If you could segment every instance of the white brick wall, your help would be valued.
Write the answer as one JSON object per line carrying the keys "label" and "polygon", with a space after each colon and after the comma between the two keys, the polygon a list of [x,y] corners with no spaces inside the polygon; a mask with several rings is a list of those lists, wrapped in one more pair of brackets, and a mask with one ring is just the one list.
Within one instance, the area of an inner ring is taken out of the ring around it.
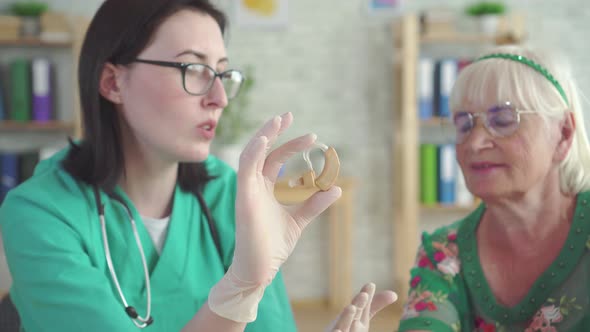
{"label": "white brick wall", "polygon": [[[353,251],[354,289],[369,280],[377,282],[379,287],[392,287],[391,237],[392,231],[391,208],[391,110],[392,98],[391,60],[392,56],[391,37],[388,18],[367,15],[362,0],[294,0],[289,3],[289,23],[286,28],[277,30],[242,29],[232,24],[229,35],[229,53],[235,66],[255,65],[257,84],[249,113],[252,118],[260,121],[287,111],[293,112],[296,121],[285,137],[292,137],[309,132],[317,133],[320,141],[336,146],[341,158],[343,176],[358,176],[360,185],[356,198]],[[590,66],[587,61],[586,33],[590,30],[590,8],[581,0],[552,1],[548,0],[505,0],[506,4],[522,11],[525,5],[531,8],[526,12],[530,41],[560,49],[570,56],[584,90],[590,86]],[[309,228],[292,258],[284,268],[286,280],[292,297],[302,299],[327,295],[327,224],[319,221]],[[73,2],[65,0],[51,0],[49,4],[58,9],[71,10],[78,14],[91,15],[102,1],[96,0]],[[432,5],[440,6],[440,0],[407,1],[407,10],[417,10]],[[448,6],[459,9],[473,1],[461,0],[445,1]],[[230,9],[229,0],[217,0],[223,7]],[[0,8],[13,1],[0,0]],[[424,228],[432,228],[434,224],[430,222]],[[416,248],[407,248],[412,254]]]}

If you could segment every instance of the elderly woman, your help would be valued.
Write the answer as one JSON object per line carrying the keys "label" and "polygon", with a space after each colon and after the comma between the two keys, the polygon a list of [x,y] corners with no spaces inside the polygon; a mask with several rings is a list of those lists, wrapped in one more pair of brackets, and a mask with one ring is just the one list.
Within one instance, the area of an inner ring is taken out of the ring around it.
{"label": "elderly woman", "polygon": [[456,154],[469,190],[484,202],[464,219],[422,237],[415,268],[411,271],[411,288],[398,331],[590,331],[590,200],[590,146],[585,132],[583,115],[571,70],[566,64],[553,57],[517,46],[501,46],[475,61],[460,73],[451,95],[452,120],[456,131]]}

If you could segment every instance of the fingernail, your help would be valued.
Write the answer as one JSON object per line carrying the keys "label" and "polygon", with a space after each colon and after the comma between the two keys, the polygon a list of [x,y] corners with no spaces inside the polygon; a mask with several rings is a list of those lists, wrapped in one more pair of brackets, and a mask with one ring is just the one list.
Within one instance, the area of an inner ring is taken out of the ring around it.
{"label": "fingernail", "polygon": [[317,139],[317,135],[314,133],[312,133],[307,136],[309,136],[311,140],[315,142]]}

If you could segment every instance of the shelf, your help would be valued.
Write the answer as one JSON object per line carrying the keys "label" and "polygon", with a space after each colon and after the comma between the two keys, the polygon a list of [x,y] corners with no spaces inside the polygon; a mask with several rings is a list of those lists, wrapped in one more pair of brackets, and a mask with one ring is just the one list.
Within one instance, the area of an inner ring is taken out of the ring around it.
{"label": "shelf", "polygon": [[465,43],[469,44],[474,43],[493,43],[496,41],[496,37],[477,34],[449,33],[442,34],[425,34],[420,37],[420,43]]}
{"label": "shelf", "polygon": [[62,48],[68,48],[72,46],[72,42],[61,42],[45,41],[38,39],[19,39],[17,40],[0,40],[0,47],[39,47]]}
{"label": "shelf", "polygon": [[24,131],[31,132],[40,131],[44,132],[59,131],[61,132],[66,131],[72,131],[75,127],[73,123],[69,122],[58,121],[40,122],[26,122],[4,121],[0,121],[0,132],[15,132]]}
{"label": "shelf", "polygon": [[453,125],[450,120],[449,118],[441,117],[434,117],[430,119],[419,120],[419,122],[420,126],[425,127],[442,127],[451,126]]}

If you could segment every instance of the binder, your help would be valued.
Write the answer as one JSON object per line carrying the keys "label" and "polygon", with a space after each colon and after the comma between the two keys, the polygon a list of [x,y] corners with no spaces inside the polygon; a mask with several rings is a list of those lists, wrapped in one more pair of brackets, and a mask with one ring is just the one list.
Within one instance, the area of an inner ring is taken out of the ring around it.
{"label": "binder", "polygon": [[434,60],[430,58],[421,58],[419,61],[418,72],[418,97],[419,115],[419,119],[424,120],[431,119],[434,115]]}
{"label": "binder", "polygon": [[53,117],[51,75],[51,62],[45,58],[36,58],[31,61],[32,94],[32,120],[38,122],[45,122],[50,121]]}
{"label": "binder", "polygon": [[457,74],[457,61],[454,59],[444,59],[439,62],[439,71],[437,76],[439,88],[437,92],[438,102],[438,116],[443,117],[450,117],[451,113],[449,103],[450,94],[453,86],[456,80]]}
{"label": "binder", "polygon": [[455,203],[456,167],[455,147],[451,144],[445,144],[438,147],[439,158],[438,159],[438,195],[439,203],[447,205],[451,205]]}
{"label": "binder", "polygon": [[10,77],[11,95],[10,120],[25,122],[31,120],[31,96],[30,73],[29,64],[26,59],[15,59],[10,65]]}
{"label": "binder", "polygon": [[437,146],[434,144],[420,144],[420,200],[423,205],[437,205],[437,199]]}
{"label": "binder", "polygon": [[7,105],[7,101],[6,97],[7,91],[7,86],[4,81],[5,74],[4,72],[4,68],[0,68],[0,121],[6,120],[7,118],[7,111],[6,113]]}
{"label": "binder", "polygon": [[6,195],[9,191],[17,186],[19,178],[19,174],[18,155],[13,153],[6,153],[0,155],[1,170],[0,187],[0,201],[3,201]]}

